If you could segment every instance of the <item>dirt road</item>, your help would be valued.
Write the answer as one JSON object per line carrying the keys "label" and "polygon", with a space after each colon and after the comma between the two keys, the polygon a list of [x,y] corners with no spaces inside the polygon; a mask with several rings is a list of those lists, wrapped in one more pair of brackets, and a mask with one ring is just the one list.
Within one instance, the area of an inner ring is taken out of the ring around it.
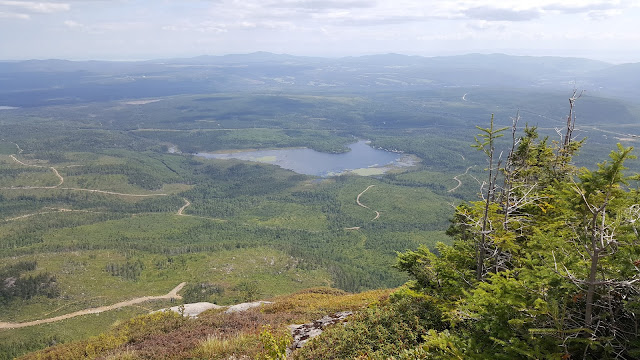
{"label": "dirt road", "polygon": [[[67,187],[60,187],[64,182],[64,178],[60,174],[54,167],[50,167],[39,165],[28,164],[21,161],[16,158],[14,154],[9,156],[16,162],[24,166],[36,167],[41,168],[48,168],[58,177],[59,181],[58,185],[50,186],[20,186],[4,187],[0,188],[4,190],[14,190],[37,189],[55,189],[76,191],[80,191],[113,195],[121,196],[136,197],[144,197],[163,196],[167,196],[168,194],[161,193],[157,194],[129,194],[102,190]],[[68,167],[79,166],[77,165],[71,165]],[[19,146],[16,143],[16,145],[19,150]],[[22,152],[21,148],[19,152]]]}
{"label": "dirt road", "polygon": [[86,210],[77,210],[62,208],[43,208],[47,210],[34,213],[28,214],[23,215],[12,218],[4,219],[6,222],[18,220],[34,216],[45,214],[60,212],[71,212],[94,213],[103,213],[105,212],[101,212]]}
{"label": "dirt road", "polygon": [[466,175],[471,168],[475,167],[475,165],[468,167],[464,173],[455,176],[452,178],[458,182],[458,183],[455,187],[447,191],[450,193],[453,192],[461,186],[462,184],[461,180],[458,179],[459,176]]}
{"label": "dirt road", "polygon": [[27,164],[19,160],[14,156],[16,155],[10,155],[11,158],[16,162],[24,166],[36,167],[41,168],[48,168],[58,177],[59,181],[59,182],[56,186],[42,187],[43,188],[56,188],[60,186],[64,183],[64,179],[54,167],[50,167],[44,166],[39,165]]}
{"label": "dirt road", "polygon": [[181,283],[168,293],[164,295],[156,296],[148,296],[136,298],[110,305],[95,308],[91,308],[67,314],[45,319],[19,323],[0,322],[0,329],[10,329],[26,327],[48,323],[59,321],[79,316],[90,314],[94,314],[112,310],[123,307],[130,306],[144,302],[154,300],[177,299],[181,299],[181,296],[177,294],[186,284],[186,282]]}
{"label": "dirt road", "polygon": [[185,198],[182,199],[185,201],[185,204],[178,210],[177,215],[184,216],[186,216],[183,212],[187,207],[191,205],[191,203]]}
{"label": "dirt road", "polygon": [[376,185],[370,185],[363,191],[359,194],[357,195],[356,199],[356,203],[360,206],[367,209],[374,211],[376,214],[376,216],[370,221],[373,221],[379,218],[380,217],[380,213],[377,211],[373,210],[360,202],[360,197],[367,191],[371,188],[375,186]]}

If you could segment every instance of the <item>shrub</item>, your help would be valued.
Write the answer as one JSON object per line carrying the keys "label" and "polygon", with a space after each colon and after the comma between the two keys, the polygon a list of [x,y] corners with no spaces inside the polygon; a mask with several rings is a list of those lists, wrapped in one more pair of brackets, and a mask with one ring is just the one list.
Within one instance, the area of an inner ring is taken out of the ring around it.
{"label": "shrub", "polygon": [[343,326],[337,326],[330,328],[295,354],[295,359],[339,359],[356,358],[385,359],[417,346],[422,342],[429,329],[441,329],[445,326],[441,318],[441,314],[432,299],[426,296],[408,296],[403,294],[390,297],[389,301],[378,306],[371,307],[357,314]]}
{"label": "shrub", "polygon": [[263,345],[264,350],[259,358],[266,360],[287,360],[287,348],[292,341],[291,333],[283,329],[274,333],[271,332],[271,328],[267,325],[260,334],[259,338]]}

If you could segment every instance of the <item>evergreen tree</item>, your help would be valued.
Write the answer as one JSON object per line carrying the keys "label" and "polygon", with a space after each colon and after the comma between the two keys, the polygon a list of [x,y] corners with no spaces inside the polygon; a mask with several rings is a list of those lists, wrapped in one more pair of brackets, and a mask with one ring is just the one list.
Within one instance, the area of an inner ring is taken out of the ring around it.
{"label": "evergreen tree", "polygon": [[637,190],[629,188],[628,181],[634,179],[624,175],[624,161],[634,158],[631,148],[620,147],[610,155],[610,161],[599,164],[597,170],[575,169],[570,160],[583,143],[571,138],[574,124],[573,107],[576,97],[574,93],[566,132],[561,142],[552,142],[547,138],[540,139],[536,128],[525,127],[522,137],[516,137],[517,115],[513,122],[511,148],[502,168],[500,155],[496,159],[495,140],[505,128],[494,130],[493,116],[489,128],[483,129],[476,146],[488,156],[488,180],[483,184],[482,199],[458,205],[449,233],[455,240],[451,246],[439,244],[436,255],[424,247],[399,255],[397,266],[415,278],[408,285],[414,289],[435,297],[449,320],[451,329],[442,332],[430,331],[420,352],[426,358],[447,358],[447,354],[463,354],[464,358],[493,359],[544,358],[571,359],[636,358],[640,355],[638,327],[638,303],[640,272],[640,251],[637,225],[640,215]]}

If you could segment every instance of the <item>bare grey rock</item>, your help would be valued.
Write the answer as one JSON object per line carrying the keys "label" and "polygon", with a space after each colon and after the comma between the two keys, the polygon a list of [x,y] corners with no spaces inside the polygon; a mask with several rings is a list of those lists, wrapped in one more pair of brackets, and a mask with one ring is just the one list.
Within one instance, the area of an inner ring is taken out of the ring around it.
{"label": "bare grey rock", "polygon": [[343,322],[347,317],[353,314],[351,311],[345,311],[325,316],[322,318],[309,323],[298,325],[289,325],[293,339],[290,349],[292,351],[302,347],[310,339],[321,334],[325,327]]}
{"label": "bare grey rock", "polygon": [[257,301],[255,302],[243,303],[230,306],[225,311],[226,314],[231,313],[245,311],[249,309],[261,306],[264,304],[272,304],[272,302],[266,301]]}
{"label": "bare grey rock", "polygon": [[207,310],[212,309],[217,309],[226,308],[225,313],[229,313],[240,312],[245,311],[252,308],[258,307],[264,304],[272,304],[272,302],[266,301],[257,301],[255,302],[243,303],[230,306],[222,306],[207,302],[191,303],[176,306],[159,310],[157,311],[172,311],[189,317],[196,318],[201,313]]}
{"label": "bare grey rock", "polygon": [[197,303],[192,303],[176,306],[166,309],[158,310],[161,311],[172,311],[189,317],[196,318],[201,313],[207,310],[212,309],[219,309],[224,307],[212,303],[206,302],[201,302]]}

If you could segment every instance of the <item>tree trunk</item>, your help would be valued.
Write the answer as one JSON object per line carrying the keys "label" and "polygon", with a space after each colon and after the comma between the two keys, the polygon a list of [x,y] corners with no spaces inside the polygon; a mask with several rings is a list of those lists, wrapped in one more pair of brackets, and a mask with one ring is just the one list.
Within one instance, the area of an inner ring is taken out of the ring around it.
{"label": "tree trunk", "polygon": [[591,262],[588,281],[588,285],[586,297],[585,318],[585,328],[590,328],[593,321],[593,300],[596,288],[596,279],[598,267],[599,255],[602,249],[598,247],[598,237],[602,235],[603,228],[599,230],[598,223],[598,218],[601,212],[604,221],[606,205],[607,200],[605,200],[605,204],[598,210],[594,211],[592,221],[591,219],[592,227],[590,236],[591,240],[591,252],[588,253],[591,255]]}
{"label": "tree trunk", "polygon": [[593,301],[596,285],[596,279],[598,264],[600,250],[594,240],[594,250],[591,257],[591,264],[589,276],[587,293],[586,297],[585,320],[585,328],[590,328],[593,321],[592,317]]}

